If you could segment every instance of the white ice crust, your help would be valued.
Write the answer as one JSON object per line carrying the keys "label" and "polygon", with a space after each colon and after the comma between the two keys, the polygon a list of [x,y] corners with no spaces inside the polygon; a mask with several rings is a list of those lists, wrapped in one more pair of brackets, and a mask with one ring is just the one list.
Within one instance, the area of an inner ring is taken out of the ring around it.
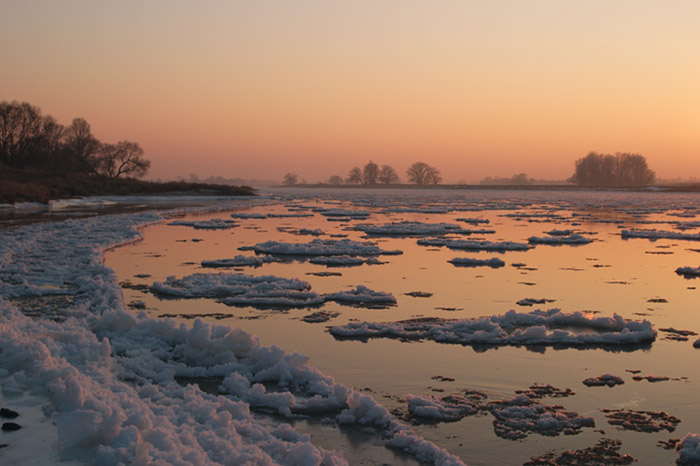
{"label": "white ice crust", "polygon": [[[229,464],[347,465],[341,454],[314,446],[308,435],[301,434],[282,422],[276,427],[251,415],[251,410],[271,410],[284,417],[337,411],[337,422],[375,425],[388,446],[406,451],[422,461],[442,465],[463,465],[459,459],[417,435],[371,398],[342,385],[307,364],[307,357],[297,353],[288,354],[278,347],[262,345],[256,337],[238,329],[195,320],[191,326],[168,319],[151,319],[145,313],[134,315],[126,310],[114,272],[103,264],[102,250],[139,239],[138,227],[163,220],[158,214],[141,213],[37,224],[5,230],[0,240],[0,384],[5,398],[29,392],[44,401],[44,411],[58,429],[60,456],[90,464],[218,465]],[[38,297],[61,294],[73,299],[61,312],[61,319],[28,318],[6,299],[18,297]],[[220,394],[206,394],[195,385],[177,384],[175,377],[221,378]],[[306,289],[303,281],[288,280],[293,289]],[[266,383],[279,388],[267,392]],[[221,286],[231,285],[222,279]]]}

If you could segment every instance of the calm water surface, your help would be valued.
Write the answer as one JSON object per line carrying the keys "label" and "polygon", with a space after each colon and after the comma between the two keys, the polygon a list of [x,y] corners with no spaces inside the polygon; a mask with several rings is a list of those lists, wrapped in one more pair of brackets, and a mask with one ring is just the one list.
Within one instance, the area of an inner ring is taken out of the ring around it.
{"label": "calm water surface", "polygon": [[[491,415],[469,416],[458,422],[416,425],[417,432],[473,465],[513,465],[551,450],[586,448],[604,437],[623,440],[622,451],[635,457],[640,465],[672,464],[678,455],[657,446],[658,441],[700,432],[700,352],[688,341],[667,340],[661,331],[651,347],[631,351],[510,347],[485,349],[458,345],[391,340],[337,341],[327,331],[327,325],[342,325],[354,320],[388,322],[417,317],[468,318],[554,307],[568,312],[586,310],[608,317],[616,313],[628,319],[649,319],[656,329],[670,327],[700,332],[699,280],[687,280],[673,272],[679,266],[700,266],[700,241],[621,239],[621,228],[653,228],[672,231],[676,222],[697,220],[700,196],[686,194],[540,191],[354,190],[329,191],[283,190],[271,193],[278,202],[246,208],[238,212],[282,214],[315,207],[369,210],[368,219],[335,222],[317,213],[307,218],[239,219],[235,229],[210,231],[160,224],[145,228],[143,241],[107,252],[106,263],[115,270],[120,281],[139,286],[199,272],[216,273],[224,269],[203,269],[200,261],[252,254],[237,249],[265,241],[308,242],[314,237],[295,235],[277,228],[322,229],[324,240],[341,233],[354,240],[368,240],[354,225],[361,223],[382,224],[404,220],[431,223],[450,222],[469,228],[490,228],[495,234],[476,234],[462,238],[522,242],[553,229],[574,229],[596,241],[583,246],[538,246],[526,252],[470,252],[419,246],[416,237],[368,238],[386,249],[401,249],[401,256],[381,256],[385,264],[335,269],[302,261],[266,264],[258,268],[244,268],[243,273],[298,278],[308,281],[317,293],[341,291],[360,285],[394,294],[399,305],[385,309],[362,309],[330,303],[316,309],[262,310],[246,307],[230,307],[210,299],[163,300],[128,286],[124,287],[125,302],[144,301],[148,315],[227,313],[225,319],[203,318],[247,330],[265,343],[309,355],[311,364],[343,384],[366,390],[389,409],[405,409],[405,394],[449,394],[468,388],[485,391],[491,400],[510,396],[536,382],[576,390],[573,397],[542,400],[596,418],[596,430],[584,429],[580,435],[551,437],[533,434],[520,441],[503,440],[494,434]],[[312,434],[321,446],[342,449],[352,463],[410,462],[399,456],[374,457],[361,435],[345,433],[312,421],[299,421],[295,427]],[[626,408],[667,412],[682,419],[675,432],[645,433],[623,431],[607,423],[602,408]],[[507,264],[501,268],[459,268],[446,261],[455,257],[501,258]],[[583,386],[582,379],[608,373],[623,377],[625,384],[614,388]],[[309,324],[299,318],[319,309],[340,313],[327,323]],[[680,379],[655,383],[633,381],[628,370]],[[447,213],[386,212],[395,207],[438,207]],[[522,307],[515,303],[524,298],[554,299],[551,304]],[[455,221],[461,217],[487,219],[490,223],[476,226]],[[230,211],[185,218],[190,219],[230,218]],[[338,272],[342,275],[323,277],[308,274],[325,271]],[[404,294],[417,291],[433,293],[424,299]],[[456,379],[452,382],[432,380],[437,375]]]}

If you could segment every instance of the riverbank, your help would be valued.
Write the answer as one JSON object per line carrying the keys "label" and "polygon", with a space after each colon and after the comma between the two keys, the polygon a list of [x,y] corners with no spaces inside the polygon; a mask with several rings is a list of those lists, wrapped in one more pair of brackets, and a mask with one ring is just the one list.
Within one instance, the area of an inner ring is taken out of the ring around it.
{"label": "riverbank", "polygon": [[0,171],[0,204],[14,204],[18,202],[34,202],[47,203],[51,200],[91,196],[157,195],[186,194],[190,195],[227,196],[248,196],[255,195],[255,190],[247,186],[236,186],[200,183],[176,182],[156,182],[125,178],[111,178],[100,175],[71,174],[70,175],[3,168]]}

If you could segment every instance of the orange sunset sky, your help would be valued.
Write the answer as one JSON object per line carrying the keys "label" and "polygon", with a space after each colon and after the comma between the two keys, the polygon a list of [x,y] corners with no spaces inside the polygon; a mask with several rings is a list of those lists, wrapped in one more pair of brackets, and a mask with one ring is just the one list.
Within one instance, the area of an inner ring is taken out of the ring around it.
{"label": "orange sunset sky", "polygon": [[537,179],[564,179],[572,174],[574,161],[590,151],[642,153],[660,178],[700,177],[700,1],[602,0],[503,0],[483,1],[425,0],[320,0],[180,1],[0,0],[0,100],[31,102],[66,125],[77,115],[88,119],[97,138],[107,143],[123,139],[139,141],[153,165],[148,178],[172,178],[191,174],[280,180],[285,173],[292,172],[309,181],[322,181],[370,161],[394,166],[402,176],[411,162],[424,161],[440,169],[446,182],[476,182],[487,176],[508,176],[523,172]]}

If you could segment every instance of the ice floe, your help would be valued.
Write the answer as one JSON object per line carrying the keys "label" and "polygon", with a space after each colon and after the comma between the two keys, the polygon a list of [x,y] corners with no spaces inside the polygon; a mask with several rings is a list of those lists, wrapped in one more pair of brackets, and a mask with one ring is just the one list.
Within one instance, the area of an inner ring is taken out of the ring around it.
{"label": "ice floe", "polygon": [[656,229],[648,230],[643,230],[639,229],[631,230],[624,229],[621,233],[622,239],[635,238],[645,238],[650,240],[661,239],[686,240],[695,241],[700,241],[700,233],[695,234],[687,233],[681,233],[673,231],[655,230]]}
{"label": "ice floe", "polygon": [[500,252],[505,251],[527,251],[533,247],[525,243],[507,241],[495,242],[485,241],[463,240],[454,240],[446,243],[445,246],[451,249],[460,250],[483,251],[496,251]]}
{"label": "ice floe", "polygon": [[359,225],[355,226],[355,230],[361,231],[370,236],[386,236],[390,237],[413,236],[437,236],[449,234],[471,234],[471,231],[462,229],[460,225],[445,223],[426,223],[405,221],[379,225]]}
{"label": "ice floe", "polygon": [[[618,346],[648,344],[654,341],[656,333],[649,321],[637,321],[627,320],[616,314],[612,317],[591,317],[581,312],[565,313],[558,309],[551,309],[547,311],[536,310],[528,313],[522,313],[511,310],[505,314],[476,319],[458,320],[449,320],[437,318],[421,318],[391,323],[354,322],[341,326],[337,326],[330,329],[331,334],[338,338],[366,339],[371,338],[396,338],[410,340],[432,340],[443,343],[475,345],[545,345],[575,347],[596,346]],[[570,327],[572,330],[563,330],[563,326]]]}
{"label": "ice floe", "polygon": [[361,285],[359,285],[352,290],[326,294],[325,299],[329,301],[333,301],[346,304],[358,306],[390,306],[396,304],[396,299],[391,293],[375,291]]}
{"label": "ice floe", "polygon": [[683,276],[687,278],[692,278],[699,277],[700,275],[700,267],[695,268],[693,267],[688,266],[684,267],[679,267],[675,270],[676,274]]}
{"label": "ice floe", "polygon": [[313,257],[308,261],[311,263],[320,265],[324,265],[328,267],[350,267],[364,265],[362,264],[375,265],[384,263],[379,261],[374,257],[364,257],[344,255],[338,256],[321,256]]}
{"label": "ice floe", "polygon": [[343,255],[360,256],[398,255],[403,253],[397,250],[386,250],[382,249],[374,243],[370,242],[359,242],[348,239],[330,240],[315,239],[308,243],[289,243],[274,241],[269,241],[256,244],[252,248],[257,254],[263,254],[301,256],[339,256]]}
{"label": "ice floe", "polygon": [[229,229],[238,226],[233,220],[219,219],[211,219],[209,220],[177,220],[169,222],[168,225],[177,226],[188,226],[197,229],[213,230],[220,229]]}
{"label": "ice floe", "polygon": [[558,235],[543,237],[532,236],[527,239],[530,244],[561,245],[579,245],[591,243],[594,240],[577,234],[571,234],[567,235]]}
{"label": "ice floe", "polygon": [[455,266],[462,267],[477,267],[484,266],[494,268],[499,268],[505,266],[505,262],[498,258],[481,259],[464,257],[457,257],[447,261],[451,263]]}
{"label": "ice floe", "polygon": [[587,386],[600,386],[615,387],[613,386],[624,384],[624,380],[620,377],[609,374],[606,374],[595,377],[586,378],[582,383]]}
{"label": "ice floe", "polygon": [[677,465],[688,466],[700,464],[700,434],[689,433],[678,443],[676,448],[679,454]]}

